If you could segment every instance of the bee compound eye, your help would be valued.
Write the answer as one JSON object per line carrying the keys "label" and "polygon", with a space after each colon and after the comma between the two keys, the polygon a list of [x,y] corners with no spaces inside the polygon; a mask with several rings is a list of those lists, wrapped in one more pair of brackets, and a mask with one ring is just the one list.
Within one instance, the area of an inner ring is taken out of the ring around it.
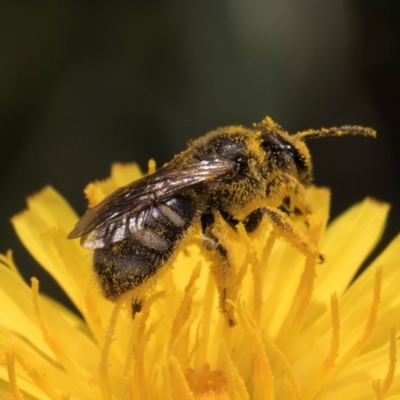
{"label": "bee compound eye", "polygon": [[281,160],[284,165],[285,163],[285,159],[290,158],[296,166],[297,171],[300,181],[306,178],[309,172],[309,167],[305,155],[294,145],[280,135],[274,134],[269,133],[264,135],[261,144],[261,148],[268,154],[272,157],[276,158],[277,160]]}
{"label": "bee compound eye", "polygon": [[297,148],[291,145],[289,146],[288,147],[288,153],[289,155],[293,160],[296,166],[300,179],[302,179],[306,177],[308,173],[308,167],[307,163],[306,158]]}

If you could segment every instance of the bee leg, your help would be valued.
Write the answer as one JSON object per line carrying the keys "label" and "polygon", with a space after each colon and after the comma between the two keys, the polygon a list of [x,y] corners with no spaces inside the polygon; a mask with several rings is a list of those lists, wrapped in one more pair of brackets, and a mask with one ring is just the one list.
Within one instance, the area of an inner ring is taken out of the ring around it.
{"label": "bee leg", "polygon": [[244,226],[247,233],[251,233],[257,229],[261,222],[264,214],[266,213],[263,208],[260,208],[256,209],[247,216],[242,222]]}
{"label": "bee leg", "polygon": [[232,215],[225,211],[221,210],[220,209],[220,214],[222,217],[228,224],[233,230],[237,231],[237,226],[239,222],[239,220],[235,219]]}
{"label": "bee leg", "polygon": [[136,314],[140,312],[141,312],[142,306],[142,301],[136,299],[132,299],[132,318],[135,318]]}
{"label": "bee leg", "polygon": [[292,246],[296,248],[305,255],[312,255],[316,257],[319,262],[324,262],[324,257],[319,252],[317,247],[313,244],[307,235],[297,229],[288,215],[277,208],[271,207],[263,207],[255,210],[246,217],[243,221],[243,223],[247,233],[251,233],[258,227],[261,222],[263,215],[266,214],[270,219],[276,229],[278,234],[290,243]]}
{"label": "bee leg", "polygon": [[226,249],[220,242],[217,236],[213,234],[211,230],[215,220],[213,214],[207,213],[202,216],[201,220],[204,243],[207,250],[216,250],[221,262],[211,264],[211,269],[215,277],[216,282],[220,297],[220,309],[226,314],[229,326],[234,326],[236,322],[235,321],[233,308],[226,301],[231,298],[228,288],[232,287],[232,276],[229,266],[228,257],[227,259],[228,254]]}

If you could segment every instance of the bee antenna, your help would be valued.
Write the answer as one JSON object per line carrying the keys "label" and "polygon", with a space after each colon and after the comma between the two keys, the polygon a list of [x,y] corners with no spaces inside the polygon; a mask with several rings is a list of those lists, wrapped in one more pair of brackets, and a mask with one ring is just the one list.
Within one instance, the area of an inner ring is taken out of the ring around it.
{"label": "bee antenna", "polygon": [[322,128],[319,130],[309,130],[300,132],[295,135],[297,139],[301,140],[324,137],[327,136],[357,135],[361,135],[365,136],[376,137],[376,131],[372,128],[357,126],[344,126],[340,127],[326,128]]}

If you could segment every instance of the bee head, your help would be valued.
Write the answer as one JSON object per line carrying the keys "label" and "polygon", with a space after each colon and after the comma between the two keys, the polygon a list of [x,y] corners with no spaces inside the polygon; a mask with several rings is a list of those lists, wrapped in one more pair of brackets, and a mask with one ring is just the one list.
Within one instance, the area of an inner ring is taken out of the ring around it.
{"label": "bee head", "polygon": [[348,126],[328,128],[324,128],[317,130],[309,130],[290,135],[286,132],[270,118],[266,117],[261,123],[253,125],[256,129],[260,130],[262,139],[261,145],[264,150],[269,154],[271,159],[280,170],[288,172],[292,174],[295,172],[299,180],[303,184],[307,184],[311,182],[312,178],[312,165],[310,153],[304,141],[311,138],[317,138],[329,136],[359,135],[375,137],[376,133],[373,129],[357,126]]}
{"label": "bee head", "polygon": [[269,162],[273,167],[283,171],[291,173],[293,175],[297,175],[298,180],[303,183],[308,183],[311,179],[311,164],[309,152],[306,146],[301,142],[296,144],[290,141],[286,134],[284,135],[280,132],[266,130],[262,132],[261,148],[267,153]]}
{"label": "bee head", "polygon": [[266,153],[266,157],[267,167],[269,171],[278,171],[289,174],[298,180],[302,184],[307,184],[311,182],[312,178],[312,165],[309,151],[303,140],[296,140],[295,136],[291,136],[286,132],[277,124],[268,117],[258,124],[254,124],[254,127],[260,136],[260,146],[262,151]]}

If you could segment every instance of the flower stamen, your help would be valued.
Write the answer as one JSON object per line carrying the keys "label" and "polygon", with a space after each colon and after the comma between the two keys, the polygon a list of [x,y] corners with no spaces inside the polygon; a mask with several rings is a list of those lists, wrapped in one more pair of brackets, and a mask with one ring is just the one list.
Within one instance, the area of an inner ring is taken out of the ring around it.
{"label": "flower stamen", "polygon": [[[268,267],[272,251],[277,239],[277,235],[275,231],[271,230],[268,238],[266,242],[265,246],[262,250],[260,260],[262,260],[262,265],[259,266],[260,272],[262,267],[263,271],[263,279],[264,283],[268,278],[268,274],[269,272]],[[268,312],[264,312],[263,319],[263,323],[267,326],[269,326],[274,317],[277,308],[273,308],[268,310]]]}
{"label": "flower stamen", "polygon": [[249,236],[246,232],[243,224],[238,224],[238,232],[240,236],[240,240],[245,243],[247,250],[246,256],[243,261],[241,268],[239,269],[238,278],[237,276],[238,283],[242,281],[249,267],[251,271],[253,280],[253,291],[252,302],[253,310],[252,314],[255,321],[260,325],[263,301],[262,295],[263,293],[263,281],[262,277],[264,272],[260,267],[260,264],[258,259],[256,250],[253,242]]}
{"label": "flower stamen", "polygon": [[201,265],[202,264],[198,263],[194,270],[188,283],[185,288],[184,298],[181,303],[175,316],[171,331],[169,347],[170,351],[176,345],[179,337],[182,338],[182,327],[185,326],[190,317],[191,308],[193,303],[193,297],[197,290],[195,284],[200,275],[201,269]]}
{"label": "flower stamen", "polygon": [[235,393],[239,399],[244,400],[250,400],[250,398],[246,388],[245,383],[243,380],[229,354],[228,348],[224,342],[221,346],[222,353],[224,360],[224,365],[226,366],[225,371],[227,372],[228,378],[234,385],[227,385],[230,387],[235,387],[236,391]]}
{"label": "flower stamen", "polygon": [[335,371],[335,376],[347,365],[355,358],[357,357],[364,347],[369,338],[372,333],[377,317],[378,309],[380,302],[380,297],[382,282],[382,268],[378,267],[376,270],[374,284],[374,290],[372,302],[366,324],[364,329],[359,338],[353,345],[341,358],[337,364]]}
{"label": "flower stamen", "polygon": [[328,354],[318,374],[305,392],[304,396],[304,400],[313,398],[324,383],[332,370],[335,364],[336,360],[338,356],[339,346],[340,322],[339,309],[338,298],[335,292],[331,297],[331,305],[330,303],[332,322],[332,336],[330,349]]}
{"label": "flower stamen", "polygon": [[7,369],[9,380],[10,387],[10,391],[13,396],[14,400],[23,400],[23,397],[21,393],[18,388],[16,377],[15,368],[15,362],[14,355],[11,353],[7,352],[5,353],[6,359]]}
{"label": "flower stamen", "polygon": [[[280,365],[287,377],[287,381],[288,381],[291,392],[290,392],[295,400],[304,400],[301,393],[299,384],[296,379],[291,366],[290,362],[284,354],[274,342],[274,341],[269,338],[268,335],[264,335],[264,341],[268,344],[269,348],[272,352],[276,359],[280,364]],[[277,370],[276,365],[274,370]]]}
{"label": "flower stamen", "polygon": [[[146,331],[135,354],[134,375],[134,380],[132,380],[132,388],[137,391],[138,398],[146,398],[146,388],[143,384],[146,380],[145,367],[144,362],[146,359],[146,347],[149,343],[150,339],[155,333],[160,324],[161,318],[152,322]],[[147,376],[151,376],[152,373],[157,361],[157,358],[155,358],[151,369],[150,367]]]}
{"label": "flower stamen", "polygon": [[394,375],[396,370],[397,354],[396,332],[396,328],[394,327],[393,327],[390,333],[389,357],[389,366],[388,371],[381,389],[383,395],[387,395],[386,394],[390,387],[393,382]]}
{"label": "flower stamen", "polygon": [[276,340],[278,347],[286,352],[290,352],[290,348],[294,344],[303,324],[312,295],[314,282],[316,275],[316,260],[314,256],[307,256],[302,276],[288,312]]}
{"label": "flower stamen", "polygon": [[[359,264],[382,232],[387,206],[370,200],[356,206],[337,225],[325,227],[329,199],[327,192],[311,188],[308,192],[313,213],[307,220],[308,229],[302,221],[289,224],[301,233],[293,244],[266,219],[258,229],[248,235],[243,225],[238,224],[237,230],[230,229],[224,218],[216,212],[215,233],[226,250],[228,259],[200,244],[203,236],[200,223],[193,226],[157,275],[121,296],[115,304],[102,297],[91,268],[90,255],[75,243],[66,242],[66,232],[77,216],[55,191],[47,189],[28,202],[29,209],[13,220],[18,234],[37,260],[55,277],[80,311],[80,317],[56,301],[42,296],[37,278],[28,287],[16,268],[10,251],[0,257],[0,397],[10,399],[68,399],[130,400],[143,399],[237,400],[264,399],[268,400],[361,399],[382,400],[396,397],[400,383],[399,370],[396,366],[399,338],[395,328],[388,334],[400,307],[398,265],[400,242],[396,239],[362,276],[351,285],[351,278]],[[94,185],[88,194],[93,204],[128,180],[132,181],[130,170],[139,174],[136,167],[115,166],[111,179]],[[329,257],[327,264],[317,266],[320,246]],[[226,311],[236,322],[234,327],[227,325]],[[323,232],[323,246],[318,245],[321,228]],[[156,169],[150,164],[150,173]]]}
{"label": "flower stamen", "polygon": [[108,365],[109,361],[108,356],[113,339],[113,336],[117,322],[119,312],[125,300],[122,296],[115,304],[104,340],[103,349],[102,347],[99,369],[99,384],[100,390],[102,394],[103,399],[108,400],[112,400],[112,396],[111,391],[108,373]]}
{"label": "flower stamen", "polygon": [[374,391],[376,396],[374,400],[380,400],[384,398],[393,382],[394,377],[396,369],[397,355],[396,333],[396,329],[397,328],[393,327],[390,332],[389,353],[389,364],[387,373],[382,385],[378,379],[373,384]]}
{"label": "flower stamen", "polygon": [[16,359],[32,380],[51,400],[59,400],[61,396],[53,388],[45,377],[27,363],[24,358],[19,355],[18,353],[14,353]]}
{"label": "flower stamen", "polygon": [[169,375],[170,387],[173,399],[191,400],[195,400],[195,399],[184,374],[180,365],[178,361],[175,357],[171,355],[167,360],[168,364],[168,371]]}
{"label": "flower stamen", "polygon": [[[277,337],[276,344],[277,342],[278,347],[286,352],[290,352],[291,348],[296,341],[296,339],[303,325],[313,292],[316,275],[316,263],[317,259],[314,254],[306,255],[304,270],[295,294],[293,298],[292,303],[285,320]],[[312,243],[314,244],[318,243],[322,227],[322,221],[318,218],[309,218],[309,237]]]}
{"label": "flower stamen", "polygon": [[253,380],[253,398],[263,398],[269,400],[274,400],[275,398],[274,378],[269,360],[262,342],[261,335],[253,318],[246,310],[240,310],[239,316],[244,327],[253,346],[254,358],[254,366],[253,370],[254,375]]}
{"label": "flower stamen", "polygon": [[82,377],[79,371],[71,360],[65,352],[62,347],[54,338],[50,333],[47,327],[43,318],[39,304],[39,283],[38,279],[33,277],[31,279],[32,299],[33,307],[37,317],[39,324],[41,330],[45,341],[48,345],[57,360],[64,369],[70,374],[75,377]]}

